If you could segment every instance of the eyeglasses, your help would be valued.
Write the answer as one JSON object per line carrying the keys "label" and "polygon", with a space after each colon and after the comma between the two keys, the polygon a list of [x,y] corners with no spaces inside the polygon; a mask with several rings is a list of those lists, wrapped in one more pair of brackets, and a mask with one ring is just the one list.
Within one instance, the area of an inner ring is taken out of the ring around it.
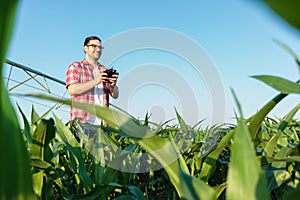
{"label": "eyeglasses", "polygon": [[87,46],[91,46],[93,50],[97,48],[101,49],[102,50],[105,48],[102,46],[98,46],[94,44],[89,44],[91,45],[85,45]]}

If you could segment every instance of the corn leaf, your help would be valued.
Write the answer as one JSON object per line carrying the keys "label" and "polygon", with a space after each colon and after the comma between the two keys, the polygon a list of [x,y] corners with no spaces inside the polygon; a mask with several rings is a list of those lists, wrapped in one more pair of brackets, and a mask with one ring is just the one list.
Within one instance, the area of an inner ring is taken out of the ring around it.
{"label": "corn leaf", "polygon": [[264,0],[265,3],[278,15],[282,18],[288,23],[294,27],[298,29],[300,29],[300,20],[299,11],[300,3],[299,1],[291,0],[280,1],[276,0]]}
{"label": "corn leaf", "polygon": [[[0,156],[1,160],[0,171],[0,199],[35,199],[35,198],[32,186],[32,176],[30,168],[29,156],[24,143],[17,117],[9,99],[2,76],[1,76],[0,83],[0,131],[1,129],[0,138]],[[3,64],[10,40],[13,28],[15,15],[18,3],[18,0],[2,0],[0,8],[0,73],[2,74]]]}
{"label": "corn leaf", "polygon": [[34,124],[38,122],[41,118],[37,112],[35,110],[33,105],[32,104],[31,117],[31,123]]}
{"label": "corn leaf", "polygon": [[286,45],[278,40],[274,40],[277,44],[288,52],[294,59],[298,66],[299,73],[300,71],[300,60],[296,54],[296,53],[293,52],[291,48],[290,48]]}
{"label": "corn leaf", "polygon": [[29,146],[32,142],[31,130],[30,125],[25,115],[19,106],[20,105],[17,105],[23,119],[24,126],[24,130],[23,130],[26,140],[28,142]]}
{"label": "corn leaf", "polygon": [[[274,189],[281,186],[281,185],[289,179],[291,178],[290,174],[286,170],[286,161],[281,161],[279,162],[273,162],[271,165],[271,170],[269,170],[268,175],[268,180],[269,178],[268,185],[268,191],[270,192]],[[289,148],[288,147],[284,147],[280,149],[280,150],[275,156],[276,159],[281,159],[286,157],[289,150]]]}
{"label": "corn leaf", "polygon": [[261,124],[267,115],[279,102],[285,98],[288,94],[286,94],[280,93],[273,98],[266,104],[255,114],[251,117],[249,118],[250,122],[249,126],[248,126],[253,140],[254,139],[255,139],[259,129],[261,126]]}
{"label": "corn leaf", "polygon": [[206,182],[208,182],[208,181],[213,174],[216,167],[216,162],[218,158],[224,149],[229,143],[235,134],[236,129],[233,129],[233,130],[223,137],[222,139],[218,144],[215,150],[212,151],[205,159],[199,175],[199,179],[200,178]]}
{"label": "corn leaf", "polygon": [[266,155],[268,156],[272,156],[279,139],[282,134],[284,130],[300,108],[300,104],[299,104],[293,108],[283,119],[280,123],[278,127],[278,129],[276,133],[268,142],[265,148]]}
{"label": "corn leaf", "polygon": [[275,89],[280,92],[284,94],[292,94],[290,93],[300,94],[300,84],[298,83],[293,82],[283,78],[275,76],[264,75],[261,75],[257,76],[253,76],[251,77],[261,81]]}
{"label": "corn leaf", "polygon": [[282,162],[280,161],[289,162],[300,162],[300,156],[288,156],[290,157],[286,157],[276,158],[270,157],[266,158],[268,159],[268,162]]}
{"label": "corn leaf", "polygon": [[0,15],[0,63],[0,71],[2,75],[3,64],[5,59],[5,57],[9,44],[13,29],[15,17],[16,12],[18,4],[18,0],[1,0]]}
{"label": "corn leaf", "polygon": [[241,116],[238,120],[238,124],[236,128],[236,132],[231,150],[231,160],[229,164],[229,168],[227,178],[227,184],[226,197],[231,200],[235,200],[246,199],[250,200],[263,199],[269,199],[265,180],[260,168],[255,152],[254,146],[252,142],[251,136],[242,114],[241,106],[234,92],[232,90],[237,106],[238,104],[238,110]]}
{"label": "corn leaf", "polygon": [[213,187],[214,189],[218,199],[219,199],[220,196],[225,189],[226,189],[227,185],[228,184],[224,183]]}
{"label": "corn leaf", "polygon": [[202,180],[195,177],[189,175],[182,171],[180,171],[180,179],[185,180],[181,182],[181,187],[184,191],[184,199],[191,199],[195,200],[199,199],[204,200],[213,200],[217,199],[217,195],[215,190],[203,181]]}
{"label": "corn leaf", "polygon": [[143,194],[142,192],[138,187],[134,186],[128,186],[128,188],[132,194],[135,194],[133,195],[137,198],[135,199],[142,200],[146,200],[146,199]]}
{"label": "corn leaf", "polygon": [[32,143],[30,151],[31,158],[33,159],[37,159],[44,160],[50,162],[50,161],[53,156],[52,150],[50,149],[49,144],[51,140],[55,137],[54,122],[52,119],[46,120],[47,119],[42,119],[38,124],[32,137]]}
{"label": "corn leaf", "polygon": [[300,187],[298,187],[298,188],[291,192],[286,196],[283,198],[281,199],[284,200],[294,200],[299,198],[300,194]]}
{"label": "corn leaf", "polygon": [[[229,167],[227,182],[228,188],[227,186],[226,194],[227,198],[231,200],[235,200],[246,199],[250,200],[263,199],[269,199],[269,198],[266,192],[266,185],[262,184],[259,188],[260,174],[260,168],[254,151],[254,147],[247,127],[243,120],[240,120],[237,127],[233,145],[232,150],[231,161]],[[258,198],[257,195],[260,195],[264,198]]]}
{"label": "corn leaf", "polygon": [[57,132],[63,140],[63,141],[66,145],[66,146],[70,153],[71,157],[75,161],[76,165],[75,171],[78,171],[78,174],[87,192],[90,192],[92,189],[92,185],[93,183],[91,178],[89,177],[85,167],[85,164],[82,152],[81,153],[82,148],[79,145],[75,138],[70,131],[55,114],[54,116],[57,129]]}
{"label": "corn leaf", "polygon": [[[52,119],[48,120],[42,119],[37,125],[37,127],[34,132],[32,138],[32,142],[30,150],[30,155],[31,159],[35,159],[36,160],[38,159],[42,161],[50,162],[53,155],[52,151],[49,146],[50,141],[55,137],[54,123]],[[34,173],[33,176],[33,188],[36,194],[41,198],[43,194],[43,189],[46,185],[44,181],[44,177],[45,175],[43,171],[39,171],[41,172]]]}

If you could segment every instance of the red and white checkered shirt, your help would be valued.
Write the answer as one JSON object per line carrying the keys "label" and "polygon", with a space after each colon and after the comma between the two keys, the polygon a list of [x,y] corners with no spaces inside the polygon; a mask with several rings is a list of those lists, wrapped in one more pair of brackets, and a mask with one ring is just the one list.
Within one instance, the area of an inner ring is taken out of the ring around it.
{"label": "red and white checkered shirt", "polygon": [[[83,61],[79,62],[74,62],[69,65],[66,75],[66,88],[73,84],[80,83],[84,83],[94,79],[94,67],[88,63],[88,62],[85,58]],[[91,120],[92,115],[80,109],[70,106],[70,119],[71,121],[75,118],[79,117],[82,123],[87,123]],[[88,91],[84,93],[76,95],[72,95],[71,98],[72,101],[82,102],[87,103],[94,104],[94,88],[93,88]],[[108,107],[109,103],[109,87],[108,85],[104,85],[103,90],[104,96],[103,94],[103,99],[104,105],[102,106]],[[107,69],[107,68],[103,66],[99,63],[97,63],[98,67],[98,71],[101,71]]]}

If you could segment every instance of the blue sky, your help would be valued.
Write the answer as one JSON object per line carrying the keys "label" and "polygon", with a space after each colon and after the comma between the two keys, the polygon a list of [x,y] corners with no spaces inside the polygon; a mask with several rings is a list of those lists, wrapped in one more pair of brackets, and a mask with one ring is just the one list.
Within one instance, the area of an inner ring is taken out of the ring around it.
{"label": "blue sky", "polygon": [[[85,36],[96,35],[102,39],[105,48],[100,62],[106,65],[114,65],[120,73],[120,83],[124,82],[120,95],[130,93],[129,98],[113,101],[115,105],[123,107],[131,114],[142,119],[147,112],[153,112],[153,121],[165,121],[175,116],[174,106],[180,113],[184,112],[186,104],[196,106],[196,116],[185,114],[184,119],[192,124],[203,119],[210,123],[215,103],[206,80],[215,77],[204,77],[196,73],[190,63],[181,57],[170,52],[157,49],[145,48],[122,55],[111,63],[105,63],[109,54],[116,50],[105,46],[117,36],[138,29],[156,28],[175,32],[180,36],[185,37],[198,44],[213,63],[221,78],[226,100],[218,103],[225,105],[224,121],[232,121],[235,107],[230,88],[235,91],[241,103],[245,117],[252,115],[278,92],[249,76],[265,74],[280,76],[292,80],[297,80],[299,76],[296,65],[290,55],[272,41],[277,39],[288,45],[300,56],[300,33],[271,12],[267,7],[259,1],[235,0],[220,1],[214,0],[200,0],[180,1],[160,0],[144,1],[138,0],[124,1],[118,0],[104,1],[88,0],[84,1],[64,0],[43,1],[33,0],[25,0],[20,2],[13,35],[7,57],[9,59],[65,81],[65,73],[69,64],[74,61],[82,60],[84,56],[82,46]],[[152,66],[167,70],[165,75],[169,81],[163,85],[159,82],[146,83],[132,91],[126,91],[128,83],[125,78],[139,68]],[[293,108],[299,101],[299,95],[289,95],[270,115],[281,117]],[[192,102],[186,102],[184,90],[176,93],[177,83],[173,83],[168,74],[174,72],[179,84],[181,78],[191,89],[189,94]],[[135,42],[134,39],[120,43],[120,48]],[[25,110],[30,107],[19,100],[21,108]],[[68,115],[64,113],[60,116],[65,120]],[[186,49],[188,53],[193,53],[193,49]],[[180,45],[181,40],[173,42]]]}

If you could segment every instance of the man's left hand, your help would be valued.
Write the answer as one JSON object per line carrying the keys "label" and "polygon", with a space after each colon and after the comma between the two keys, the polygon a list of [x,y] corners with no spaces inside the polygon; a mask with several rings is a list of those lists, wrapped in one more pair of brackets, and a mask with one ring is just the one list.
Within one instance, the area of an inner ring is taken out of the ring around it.
{"label": "man's left hand", "polygon": [[113,73],[112,78],[109,78],[110,86],[113,87],[116,85],[119,74],[114,74]]}

